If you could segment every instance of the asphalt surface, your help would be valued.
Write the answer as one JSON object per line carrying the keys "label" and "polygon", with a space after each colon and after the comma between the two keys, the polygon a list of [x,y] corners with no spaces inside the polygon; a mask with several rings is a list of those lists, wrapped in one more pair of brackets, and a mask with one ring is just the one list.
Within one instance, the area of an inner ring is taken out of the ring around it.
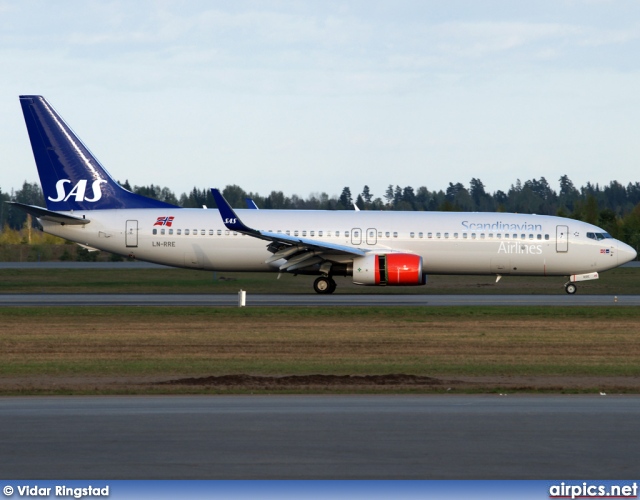
{"label": "asphalt surface", "polygon": [[[169,269],[174,267],[139,261],[103,262],[87,262],[65,261],[53,261],[51,262],[0,262],[0,269],[145,269],[164,268]],[[640,267],[640,261],[631,261],[619,267]]]}
{"label": "asphalt surface", "polygon": [[326,478],[363,479],[549,479],[588,478],[627,479],[640,475],[640,426],[636,425],[640,407],[639,396],[477,396],[432,395],[426,396],[234,396],[62,397],[0,398],[0,476],[4,479],[320,479]]}
{"label": "asphalt surface", "polygon": [[[342,294],[328,295],[306,294],[246,294],[246,306],[315,306],[319,307],[362,306],[525,306],[640,306],[640,295],[576,295],[572,296],[566,295],[410,295],[362,294],[354,295]],[[0,307],[5,306],[120,306],[124,305],[143,306],[238,306],[238,294],[0,294]]]}

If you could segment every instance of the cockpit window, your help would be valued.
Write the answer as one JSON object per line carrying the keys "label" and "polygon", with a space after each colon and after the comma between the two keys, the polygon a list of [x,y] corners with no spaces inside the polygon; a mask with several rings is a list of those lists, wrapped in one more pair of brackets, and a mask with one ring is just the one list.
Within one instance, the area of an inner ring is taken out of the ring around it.
{"label": "cockpit window", "polygon": [[612,239],[612,236],[608,233],[597,233],[590,232],[586,233],[587,238],[593,239],[599,241],[605,239]]}

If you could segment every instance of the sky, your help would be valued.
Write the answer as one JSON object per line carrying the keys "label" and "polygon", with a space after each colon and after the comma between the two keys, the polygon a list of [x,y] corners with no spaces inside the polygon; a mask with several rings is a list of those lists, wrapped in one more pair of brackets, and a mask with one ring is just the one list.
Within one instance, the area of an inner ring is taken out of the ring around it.
{"label": "sky", "polygon": [[575,185],[640,182],[640,2],[597,0],[541,0],[534,2],[462,0],[325,1],[233,0],[146,1],[0,0],[0,189],[6,192],[38,179],[18,99],[21,94],[43,94],[116,180],[137,185],[160,184],[179,194],[198,188],[237,186],[265,196],[274,190],[303,197],[323,192],[337,196],[346,185],[355,196],[367,184],[374,196],[383,197],[388,184],[446,190],[449,182],[467,184],[473,177],[482,180],[488,192],[505,191],[517,181],[545,177],[557,191],[561,175],[568,175]]}

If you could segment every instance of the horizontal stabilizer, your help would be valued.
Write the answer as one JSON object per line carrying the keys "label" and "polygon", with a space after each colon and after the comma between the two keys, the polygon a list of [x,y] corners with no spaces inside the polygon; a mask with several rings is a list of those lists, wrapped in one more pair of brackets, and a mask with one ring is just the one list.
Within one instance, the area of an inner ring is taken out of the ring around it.
{"label": "horizontal stabilizer", "polygon": [[90,220],[83,217],[77,217],[52,211],[40,207],[14,202],[6,202],[32,215],[41,220],[44,220],[59,223],[63,225],[84,225],[90,223]]}
{"label": "horizontal stabilizer", "polygon": [[89,252],[99,252],[100,250],[96,248],[83,244],[77,243],[77,245],[84,249],[85,249]]}

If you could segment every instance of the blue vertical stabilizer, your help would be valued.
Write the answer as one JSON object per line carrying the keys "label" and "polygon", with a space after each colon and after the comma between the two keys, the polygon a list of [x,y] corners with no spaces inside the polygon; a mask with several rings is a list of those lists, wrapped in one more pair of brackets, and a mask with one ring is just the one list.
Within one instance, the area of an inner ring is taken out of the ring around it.
{"label": "blue vertical stabilizer", "polygon": [[176,207],[170,204],[135,194],[123,188],[115,181],[51,106],[43,96],[19,96],[34,155],[46,203],[48,209],[54,211],[109,209],[150,208]]}

